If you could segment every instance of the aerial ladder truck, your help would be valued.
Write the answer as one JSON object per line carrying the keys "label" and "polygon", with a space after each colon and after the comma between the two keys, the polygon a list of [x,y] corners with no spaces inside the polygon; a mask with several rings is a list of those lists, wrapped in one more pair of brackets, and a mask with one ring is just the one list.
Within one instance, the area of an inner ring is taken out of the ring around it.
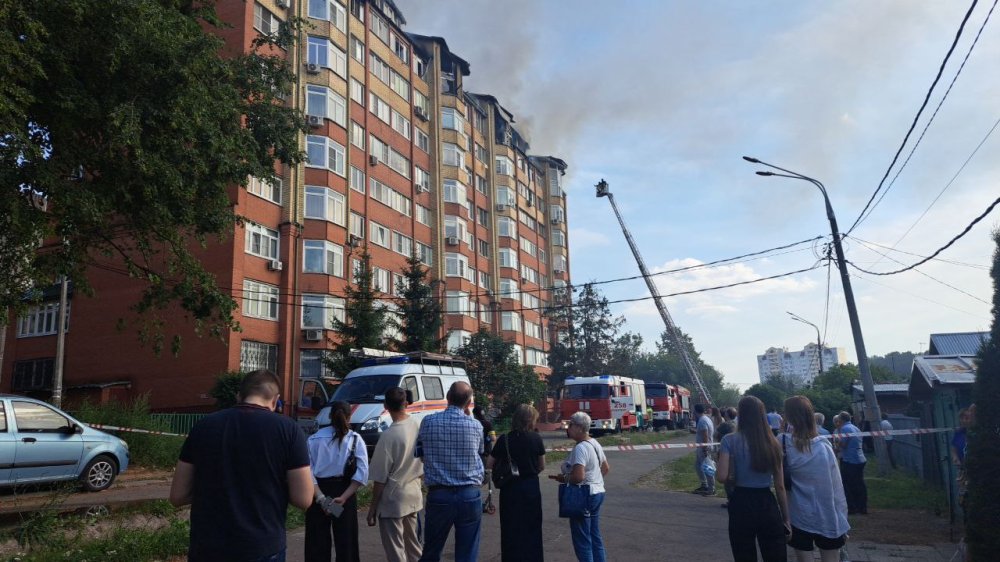
{"label": "aerial ladder truck", "polygon": [[621,215],[606,181],[602,179],[596,186],[596,197],[607,197],[617,218],[627,242],[637,262],[642,276],[650,292],[657,309],[666,327],[667,336],[681,356],[682,360],[695,389],[699,393],[701,402],[705,404],[711,404],[712,400],[689,354],[681,332],[673,321],[659,293],[639,252],[635,242]]}

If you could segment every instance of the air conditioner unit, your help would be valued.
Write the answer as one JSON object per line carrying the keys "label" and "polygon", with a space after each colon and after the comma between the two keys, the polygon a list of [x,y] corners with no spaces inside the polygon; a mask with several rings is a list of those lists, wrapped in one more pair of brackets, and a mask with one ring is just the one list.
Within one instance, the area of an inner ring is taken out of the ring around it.
{"label": "air conditioner unit", "polygon": [[361,245],[362,241],[361,237],[352,234],[348,236],[348,245],[353,248],[357,248]]}
{"label": "air conditioner unit", "polygon": [[271,260],[268,264],[268,269],[272,271],[282,271],[283,267],[283,263],[279,260]]}
{"label": "air conditioner unit", "polygon": [[450,246],[457,246],[460,244],[460,240],[458,237],[452,236],[446,238],[446,244]]}
{"label": "air conditioner unit", "polygon": [[554,224],[559,224],[563,222],[563,219],[560,217],[554,217],[551,219],[551,223]]}
{"label": "air conditioner unit", "polygon": [[324,117],[317,115],[307,115],[307,122],[310,127],[317,128],[323,126]]}
{"label": "air conditioner unit", "polygon": [[311,342],[317,342],[322,341],[323,337],[323,329],[311,329],[309,330],[304,330],[304,340]]}
{"label": "air conditioner unit", "polygon": [[495,209],[499,212],[506,212],[508,209],[508,205],[504,204],[497,204]]}
{"label": "air conditioner unit", "polygon": [[288,0],[276,0],[276,4],[278,8],[285,9],[289,8],[289,4]]}
{"label": "air conditioner unit", "polygon": [[425,112],[423,108],[419,107],[415,107],[414,112],[415,116],[420,119],[427,122],[428,118],[427,113]]}
{"label": "air conditioner unit", "polygon": [[373,155],[369,155],[369,164],[372,166],[377,166],[379,162],[377,156]]}
{"label": "air conditioner unit", "polygon": [[309,74],[319,74],[321,71],[321,65],[314,63],[306,63],[306,72]]}
{"label": "air conditioner unit", "polygon": [[429,192],[430,190],[429,186],[419,183],[415,183],[414,185],[416,192],[420,193]]}
{"label": "air conditioner unit", "polygon": [[560,268],[556,267],[557,268],[553,268],[553,273],[556,274],[560,274],[565,273],[565,269]]}

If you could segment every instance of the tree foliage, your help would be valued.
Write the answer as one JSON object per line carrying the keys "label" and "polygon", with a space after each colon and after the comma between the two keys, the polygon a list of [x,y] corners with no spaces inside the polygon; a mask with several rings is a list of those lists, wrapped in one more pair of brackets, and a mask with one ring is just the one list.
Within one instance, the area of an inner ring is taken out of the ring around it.
{"label": "tree foliage", "polygon": [[402,271],[403,279],[397,288],[399,295],[396,300],[399,316],[391,320],[400,335],[393,343],[397,350],[403,352],[425,351],[430,352],[438,352],[442,350],[444,337],[440,334],[443,322],[441,301],[438,297],[441,280],[429,279],[428,270],[417,255],[411,255],[407,261],[407,265]]}
{"label": "tree foliage", "polygon": [[1000,402],[997,398],[1000,394],[1000,229],[992,234],[997,247],[994,253],[991,274],[994,286],[992,309],[993,319],[989,340],[983,343],[979,353],[976,379],[973,390],[973,399],[976,406],[974,427],[970,430],[966,465],[968,479],[966,539],[972,560],[979,561],[993,560],[1000,551],[1000,535],[996,531],[1000,522],[1000,505],[996,498],[1000,497]]}
{"label": "tree foliage", "polygon": [[764,404],[767,411],[776,410],[782,410],[784,401],[788,395],[781,389],[765,384],[757,383],[748,388],[745,394],[759,398]]}
{"label": "tree foliage", "polygon": [[214,384],[209,394],[215,401],[215,405],[217,409],[224,409],[233,406],[237,404],[239,391],[243,382],[246,377],[246,373],[239,371],[230,371],[217,376]]}
{"label": "tree foliage", "polygon": [[301,159],[297,135],[304,125],[300,111],[287,107],[279,98],[291,92],[294,75],[287,61],[275,54],[293,46],[294,31],[286,24],[278,34],[256,38],[252,53],[223,56],[223,41],[216,33],[223,27],[210,2],[198,3],[187,0],[0,0],[0,174],[0,309],[23,307],[26,288],[47,286],[65,274],[82,293],[92,292],[87,273],[94,266],[141,280],[143,290],[134,308],[146,321],[143,341],[151,341],[158,352],[164,343],[157,314],[178,305],[200,330],[216,336],[233,326],[234,299],[202,265],[193,249],[214,237],[230,236],[237,219],[229,190],[253,176],[269,181],[275,177],[275,160],[291,164]]}
{"label": "tree foliage", "polygon": [[332,328],[339,336],[331,353],[324,357],[324,361],[336,376],[343,377],[359,365],[359,360],[351,354],[351,350],[372,349],[385,349],[385,333],[391,326],[390,311],[381,300],[381,294],[375,287],[370,255],[365,248],[359,258],[352,282],[344,288],[345,302],[345,321],[335,317],[332,321]]}
{"label": "tree foliage", "polygon": [[579,376],[591,376],[608,373],[619,328],[624,322],[623,317],[615,317],[611,314],[608,300],[590,283],[584,285],[575,305],[575,323],[574,336],[578,359],[577,364]]}
{"label": "tree foliage", "polygon": [[498,411],[501,418],[511,414],[517,406],[524,403],[533,404],[544,396],[545,384],[530,366],[520,365],[516,359],[513,344],[505,341],[499,336],[482,329],[470,337],[468,342],[455,350],[453,354],[466,360],[466,370],[475,393],[476,403],[485,408],[492,408]]}

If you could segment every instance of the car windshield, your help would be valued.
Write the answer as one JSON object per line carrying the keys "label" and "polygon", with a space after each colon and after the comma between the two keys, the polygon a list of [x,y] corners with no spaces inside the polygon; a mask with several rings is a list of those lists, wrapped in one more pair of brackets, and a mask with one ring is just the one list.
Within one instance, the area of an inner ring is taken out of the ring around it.
{"label": "car windshield", "polygon": [[353,403],[378,403],[383,401],[385,392],[391,388],[399,386],[400,376],[393,373],[393,375],[384,375],[362,376],[346,379],[340,384],[333,396],[332,400]]}
{"label": "car windshield", "polygon": [[651,398],[668,397],[668,389],[664,386],[646,386],[645,389],[647,397]]}
{"label": "car windshield", "polygon": [[563,394],[563,398],[574,399],[586,399],[607,398],[609,395],[609,386],[598,384],[577,384],[564,387]]}

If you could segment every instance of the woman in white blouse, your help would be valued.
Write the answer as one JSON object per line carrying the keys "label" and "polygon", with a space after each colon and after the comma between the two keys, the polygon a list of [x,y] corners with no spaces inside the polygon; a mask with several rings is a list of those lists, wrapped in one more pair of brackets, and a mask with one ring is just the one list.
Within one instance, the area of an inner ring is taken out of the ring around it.
{"label": "woman in white blouse", "polygon": [[310,437],[307,442],[312,473],[317,485],[315,503],[306,511],[305,548],[305,562],[331,562],[331,529],[332,533],[332,544],[338,562],[360,562],[356,491],[368,482],[368,461],[366,445],[362,438],[349,427],[351,409],[349,403],[338,401],[331,404],[331,425],[322,428]]}
{"label": "woman in white blouse", "polygon": [[803,396],[793,396],[784,401],[784,412],[791,431],[780,436],[786,463],[785,469],[791,477],[792,484],[788,491],[788,505],[792,528],[792,536],[788,544],[794,548],[799,562],[814,560],[812,553],[814,546],[820,549],[822,562],[834,562],[839,560],[839,551],[845,544],[849,527],[847,516],[847,503],[835,453],[829,440],[818,435],[816,427],[813,407],[809,399]]}

